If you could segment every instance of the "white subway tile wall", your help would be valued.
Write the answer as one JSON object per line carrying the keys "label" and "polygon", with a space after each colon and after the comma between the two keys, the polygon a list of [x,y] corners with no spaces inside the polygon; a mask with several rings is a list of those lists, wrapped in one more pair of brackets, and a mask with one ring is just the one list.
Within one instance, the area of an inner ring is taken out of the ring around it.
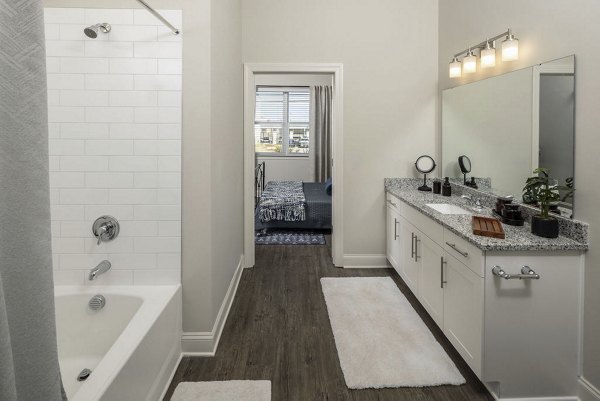
{"label": "white subway tile wall", "polygon": [[[122,9],[45,8],[49,115],[50,178],[54,273],[55,283],[59,285],[85,285],[108,284],[158,285],[180,283],[181,253],[181,128],[182,38],[173,34],[144,9]],[[114,216],[121,224],[120,234],[115,240],[97,245],[91,231],[93,220],[105,214]],[[86,26],[105,22],[112,24],[112,31],[107,34],[99,33],[97,39],[90,39],[82,32]],[[112,263],[113,269],[90,282],[87,278],[90,269],[105,259]],[[159,10],[173,24],[181,28],[182,20],[181,10]]]}

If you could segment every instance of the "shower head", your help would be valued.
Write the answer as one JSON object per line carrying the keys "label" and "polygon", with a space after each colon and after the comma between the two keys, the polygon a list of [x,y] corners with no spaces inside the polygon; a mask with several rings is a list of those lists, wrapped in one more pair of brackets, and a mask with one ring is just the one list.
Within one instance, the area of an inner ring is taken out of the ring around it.
{"label": "shower head", "polygon": [[104,33],[108,33],[111,29],[111,25],[107,23],[99,23],[85,28],[84,31],[85,35],[93,39],[97,38],[98,34],[98,30]]}

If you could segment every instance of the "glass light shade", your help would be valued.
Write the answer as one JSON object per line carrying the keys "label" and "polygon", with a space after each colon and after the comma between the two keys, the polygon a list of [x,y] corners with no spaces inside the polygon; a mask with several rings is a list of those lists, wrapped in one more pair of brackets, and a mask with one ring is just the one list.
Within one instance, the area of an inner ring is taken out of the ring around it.
{"label": "glass light shade", "polygon": [[481,67],[484,68],[494,67],[495,65],[495,49],[493,48],[485,48],[487,49],[482,49],[480,55],[480,59]]}
{"label": "glass light shade", "polygon": [[469,54],[463,58],[463,72],[466,73],[472,73],[476,72],[477,58],[476,60],[475,54],[474,56],[472,52],[471,53],[467,53]]}
{"label": "glass light shade", "polygon": [[519,56],[519,51],[518,40],[513,37],[509,37],[504,41],[502,43],[502,61],[510,61],[517,60]]}
{"label": "glass light shade", "polygon": [[461,72],[461,62],[456,58],[454,58],[449,64],[449,77],[452,78],[456,78],[461,77],[462,73]]}

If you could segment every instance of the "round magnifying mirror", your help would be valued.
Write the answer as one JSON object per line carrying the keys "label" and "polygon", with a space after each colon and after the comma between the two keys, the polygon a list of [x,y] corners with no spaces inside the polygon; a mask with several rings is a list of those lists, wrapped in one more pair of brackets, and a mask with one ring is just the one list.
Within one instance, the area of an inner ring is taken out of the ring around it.
{"label": "round magnifying mirror", "polygon": [[458,162],[462,173],[466,174],[471,172],[471,162],[469,158],[465,155],[463,155],[458,158]]}
{"label": "round magnifying mirror", "polygon": [[423,174],[424,174],[424,181],[422,186],[418,187],[418,190],[423,191],[431,191],[431,187],[427,186],[426,179],[426,175],[434,170],[436,166],[434,159],[430,156],[426,155],[422,155],[416,160],[415,164],[416,170]]}
{"label": "round magnifying mirror", "polygon": [[436,165],[435,162],[432,157],[431,157],[427,155],[422,155],[416,160],[415,164],[416,168],[420,173],[427,174],[431,172],[435,169]]}

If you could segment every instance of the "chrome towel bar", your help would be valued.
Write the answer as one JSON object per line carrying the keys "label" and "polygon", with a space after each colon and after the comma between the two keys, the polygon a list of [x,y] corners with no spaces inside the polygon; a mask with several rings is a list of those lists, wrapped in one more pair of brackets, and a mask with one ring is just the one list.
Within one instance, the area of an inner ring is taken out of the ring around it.
{"label": "chrome towel bar", "polygon": [[528,266],[523,266],[521,269],[521,274],[510,274],[505,272],[500,266],[497,265],[493,267],[492,272],[495,276],[508,280],[513,279],[536,279],[534,280],[540,279],[540,275],[536,273]]}

